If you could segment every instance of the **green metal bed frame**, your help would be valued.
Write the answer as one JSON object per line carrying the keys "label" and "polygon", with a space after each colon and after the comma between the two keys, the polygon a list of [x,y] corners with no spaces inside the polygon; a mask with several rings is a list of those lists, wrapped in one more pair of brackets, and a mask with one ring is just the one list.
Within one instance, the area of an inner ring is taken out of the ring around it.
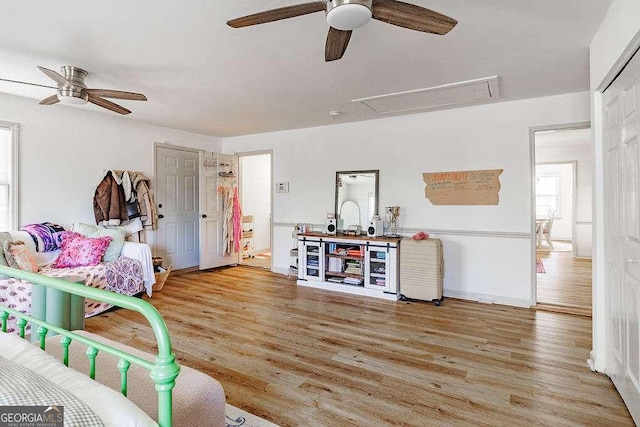
{"label": "green metal bed frame", "polygon": [[172,350],[169,334],[165,322],[154,306],[144,300],[82,285],[57,278],[49,277],[3,266],[0,266],[0,274],[31,282],[34,287],[42,286],[82,297],[89,298],[141,313],[148,321],[155,335],[158,348],[158,352],[153,363],[52,324],[17,311],[0,305],[0,323],[2,332],[6,333],[8,316],[16,315],[20,338],[25,338],[25,330],[27,323],[31,323],[31,334],[37,333],[41,350],[45,350],[45,339],[48,332],[52,331],[61,335],[60,343],[62,347],[63,363],[68,367],[69,359],[69,345],[74,340],[88,346],[86,354],[89,361],[89,377],[95,380],[96,358],[99,351],[103,351],[119,358],[118,369],[121,374],[121,394],[127,396],[127,373],[131,363],[135,364],[150,371],[150,376],[158,393],[158,423],[160,427],[170,427],[172,423],[172,391],[175,385],[175,380],[180,370]]}

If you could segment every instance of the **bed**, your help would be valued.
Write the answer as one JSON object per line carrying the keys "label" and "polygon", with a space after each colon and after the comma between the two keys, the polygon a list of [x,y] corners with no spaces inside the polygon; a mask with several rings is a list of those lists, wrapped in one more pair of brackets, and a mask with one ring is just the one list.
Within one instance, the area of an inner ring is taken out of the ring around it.
{"label": "bed", "polygon": [[[11,231],[11,236],[14,241],[18,240],[23,241],[40,268],[40,274],[52,277],[66,278],[70,277],[82,279],[86,286],[107,290],[130,296],[146,292],[150,297],[155,279],[149,245],[131,242],[125,242],[119,257],[113,261],[102,262],[98,265],[68,268],[54,268],[50,266],[59,254],[59,250],[47,252],[38,252],[33,240],[26,231]],[[0,303],[26,314],[32,314],[32,290],[30,281],[10,277],[5,279],[0,278]],[[111,304],[94,300],[87,298],[85,302],[85,317],[90,317],[103,312],[111,308]],[[17,333],[15,316],[10,316],[7,331]],[[31,326],[27,325],[27,332]]]}
{"label": "bed", "polygon": [[[94,425],[117,426],[225,426],[224,408],[225,398],[221,385],[212,378],[193,369],[178,366],[171,345],[169,334],[163,319],[154,307],[146,301],[54,278],[1,266],[0,273],[41,286],[78,297],[89,298],[138,312],[145,317],[154,333],[158,351],[155,356],[83,331],[70,331],[0,304],[0,368],[4,374],[0,378],[0,406],[37,405],[52,408],[64,407],[65,425],[89,426]],[[17,317],[18,335],[6,333],[9,315]],[[26,339],[26,325],[32,324],[37,343],[32,345]]]}

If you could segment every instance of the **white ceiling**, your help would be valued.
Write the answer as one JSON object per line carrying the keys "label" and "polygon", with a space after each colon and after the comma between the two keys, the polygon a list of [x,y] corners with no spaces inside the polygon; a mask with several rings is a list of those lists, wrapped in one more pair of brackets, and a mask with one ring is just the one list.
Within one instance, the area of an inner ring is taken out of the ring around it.
{"label": "white ceiling", "polygon": [[[447,36],[434,36],[374,21],[355,31],[343,60],[324,63],[324,45],[328,28],[322,12],[248,28],[232,29],[224,23],[231,18],[310,0],[199,0],[179,1],[155,0],[69,1],[61,2],[40,0],[3,2],[3,23],[0,27],[0,77],[49,85],[53,82],[36,69],[37,64],[57,71],[61,65],[76,65],[89,71],[87,86],[141,92],[148,96],[149,102],[121,101],[134,112],[126,118],[221,137],[372,119],[375,115],[350,103],[353,99],[441,85],[495,75],[500,76],[501,101],[589,90],[588,46],[612,0],[406,0],[458,19],[459,23]],[[40,100],[52,94],[53,90],[0,82],[0,91]],[[113,114],[92,105],[80,107]],[[342,113],[338,118],[328,116],[331,109]],[[40,108],[72,108],[57,104]]]}

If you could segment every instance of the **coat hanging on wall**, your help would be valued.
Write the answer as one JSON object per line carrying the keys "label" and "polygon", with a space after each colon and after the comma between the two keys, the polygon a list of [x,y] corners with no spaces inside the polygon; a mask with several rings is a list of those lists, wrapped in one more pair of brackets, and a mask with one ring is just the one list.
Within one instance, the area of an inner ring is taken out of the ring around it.
{"label": "coat hanging on wall", "polygon": [[151,180],[141,172],[137,171],[108,170],[96,189],[93,202],[96,223],[108,227],[122,227],[128,235],[135,235],[138,242],[146,242],[145,230],[157,230],[157,213],[151,187]]}

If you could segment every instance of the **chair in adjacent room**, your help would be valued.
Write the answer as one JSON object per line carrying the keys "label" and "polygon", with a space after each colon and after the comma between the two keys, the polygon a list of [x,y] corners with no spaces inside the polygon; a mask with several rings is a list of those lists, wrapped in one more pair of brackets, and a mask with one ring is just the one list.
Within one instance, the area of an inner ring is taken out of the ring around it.
{"label": "chair in adjacent room", "polygon": [[556,210],[550,210],[548,214],[548,220],[542,225],[543,227],[541,235],[543,240],[545,240],[551,249],[555,249],[554,248],[552,241],[551,233],[553,225]]}

